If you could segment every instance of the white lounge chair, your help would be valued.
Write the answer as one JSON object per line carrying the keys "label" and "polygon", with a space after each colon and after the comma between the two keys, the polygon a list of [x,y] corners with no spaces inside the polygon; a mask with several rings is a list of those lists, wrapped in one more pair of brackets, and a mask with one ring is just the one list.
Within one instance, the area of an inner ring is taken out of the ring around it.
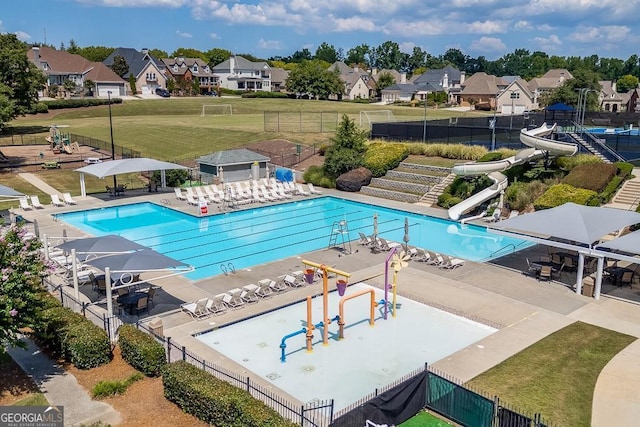
{"label": "white lounge chair", "polygon": [[297,192],[299,195],[308,196],[310,195],[310,193],[305,191],[301,185],[300,184],[296,184],[296,188]]}
{"label": "white lounge chair", "polygon": [[206,305],[206,309],[212,314],[217,314],[225,312],[227,309],[226,303],[225,305],[224,300],[225,293],[221,293],[214,296],[213,298],[209,299]]}
{"label": "white lounge chair", "polygon": [[68,205],[74,205],[78,203],[74,200],[72,198],[71,194],[68,192],[62,194],[64,202]]}
{"label": "white lounge chair", "polygon": [[207,309],[207,305],[209,301],[207,297],[193,302],[185,303],[181,304],[180,308],[192,317],[192,318],[197,319],[208,317],[210,313]]}
{"label": "white lounge chair", "polygon": [[289,286],[294,288],[301,287],[305,285],[305,281],[298,279],[292,275],[286,274],[288,275],[284,275],[284,283]]}
{"label": "white lounge chair", "polygon": [[232,308],[237,308],[242,306],[246,303],[241,297],[242,289],[236,288],[227,292],[223,298],[226,305]]}
{"label": "white lounge chair", "polygon": [[177,187],[175,187],[174,190],[176,197],[179,200],[186,200],[186,196],[183,194],[181,189]]}
{"label": "white lounge chair", "polygon": [[267,298],[272,295],[274,291],[273,290],[270,285],[272,281],[269,279],[264,279],[260,281],[259,280],[257,289],[255,290],[255,294],[262,298]]}
{"label": "white lounge chair", "polygon": [[439,266],[440,268],[447,269],[454,269],[463,266],[465,263],[465,261],[461,259],[457,258],[450,257],[444,254],[440,255],[443,261]]}
{"label": "white lounge chair", "polygon": [[249,303],[254,303],[259,301],[259,297],[256,293],[256,292],[259,288],[257,285],[253,284],[249,284],[242,287],[241,299],[246,302]]}
{"label": "white lounge chair", "polygon": [[413,260],[420,262],[428,262],[430,258],[430,256],[425,250],[418,248],[414,248],[415,250],[416,251],[411,254],[410,254]]}
{"label": "white lounge chair", "polygon": [[260,186],[259,188],[261,192],[263,198],[267,201],[276,201],[277,199],[272,196],[264,186]]}
{"label": "white lounge chair", "polygon": [[308,188],[310,193],[313,194],[322,194],[322,191],[317,190],[312,183],[307,183]]}
{"label": "white lounge chair", "polygon": [[51,194],[51,204],[55,206],[55,207],[59,207],[64,206],[64,203],[60,200],[58,195],[56,194]]}
{"label": "white lounge chair", "polygon": [[210,186],[204,186],[204,191],[206,195],[209,199],[210,200],[217,203],[221,201],[221,198],[217,191],[214,192]]}
{"label": "white lounge chair", "polygon": [[42,209],[45,207],[40,203],[39,198],[39,196],[35,195],[34,196],[30,196],[32,206],[37,209]]}
{"label": "white lounge chair", "polygon": [[197,200],[191,195],[187,195],[186,198],[187,203],[191,205],[198,206],[199,204],[198,200]]}
{"label": "white lounge chair", "polygon": [[20,198],[19,201],[20,207],[24,210],[31,210],[32,208],[31,204],[30,206],[27,197],[22,197],[24,198]]}
{"label": "white lounge chair", "polygon": [[203,198],[201,199],[206,199],[206,195],[205,194],[200,186],[196,187],[194,187],[195,193],[198,199]]}
{"label": "white lounge chair", "polygon": [[358,244],[369,247],[373,245],[374,243],[373,239],[371,237],[367,236],[362,232],[358,232],[360,239],[358,242]]}
{"label": "white lounge chair", "polygon": [[267,201],[260,193],[260,192],[257,187],[256,189],[255,186],[252,191],[252,196],[254,201],[261,203],[263,203]]}
{"label": "white lounge chair", "polygon": [[427,264],[434,265],[439,265],[443,263],[443,259],[441,255],[437,253],[431,251],[425,250],[425,251],[429,256],[428,260],[426,262]]}

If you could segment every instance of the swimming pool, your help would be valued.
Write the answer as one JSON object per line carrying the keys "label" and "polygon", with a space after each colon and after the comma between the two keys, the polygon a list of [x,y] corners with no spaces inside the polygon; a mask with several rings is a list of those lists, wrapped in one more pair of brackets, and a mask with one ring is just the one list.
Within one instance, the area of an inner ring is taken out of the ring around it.
{"label": "swimming pool", "polygon": [[[378,214],[378,236],[392,241],[403,242],[405,217],[409,222],[409,244],[415,246],[474,261],[484,260],[530,246],[526,241],[487,233],[484,228],[472,225],[463,225],[444,219],[326,196],[311,199],[218,214],[207,217],[194,216],[152,203],[140,203],[67,213],[58,214],[56,218],[93,235],[117,234],[195,267],[186,277],[195,280],[222,274],[221,265],[228,266],[230,262],[235,269],[246,268],[329,247],[333,229],[341,221],[346,221],[348,232],[344,234],[346,240],[358,240],[358,231],[370,236],[373,232],[373,215]],[[355,250],[357,245],[354,241],[351,246]]]}
{"label": "swimming pool", "polygon": [[[305,335],[299,334],[286,340],[286,362],[280,362],[282,338],[306,326],[306,303],[302,302],[196,336],[195,338],[303,402],[309,402],[318,399],[334,399],[334,408],[337,412],[369,393],[398,379],[412,370],[442,359],[496,332],[494,328],[457,316],[399,296],[397,316],[382,320],[382,305],[375,310],[375,326],[368,325],[370,301],[368,294],[348,301],[344,309],[345,330],[344,339],[338,340],[338,326],[336,321],[329,325],[329,345],[323,345],[321,328],[315,330],[312,353],[307,353]],[[349,287],[345,296],[374,288],[376,302],[384,297],[384,291],[360,282]],[[322,321],[322,296],[313,299],[312,321],[316,323]],[[329,295],[329,314],[332,318],[338,311],[340,296],[332,291]]]}

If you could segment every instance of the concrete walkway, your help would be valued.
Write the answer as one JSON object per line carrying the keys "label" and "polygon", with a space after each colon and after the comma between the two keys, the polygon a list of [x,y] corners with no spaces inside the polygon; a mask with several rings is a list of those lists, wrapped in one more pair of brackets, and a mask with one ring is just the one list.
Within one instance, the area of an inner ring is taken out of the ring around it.
{"label": "concrete walkway", "polygon": [[37,176],[31,173],[20,173],[17,175],[31,184],[45,193],[50,195],[53,194],[60,194],[60,192],[56,189],[45,182]]}
{"label": "concrete walkway", "polygon": [[20,348],[9,348],[8,351],[11,356],[31,378],[52,406],[64,406],[64,426],[77,426],[90,424],[100,421],[107,424],[115,425],[121,423],[122,419],[120,413],[111,406],[102,402],[94,401],[83,387],[79,385],[74,376],[66,372],[53,360],[39,349],[33,341],[27,338],[21,339],[27,346],[27,351]]}

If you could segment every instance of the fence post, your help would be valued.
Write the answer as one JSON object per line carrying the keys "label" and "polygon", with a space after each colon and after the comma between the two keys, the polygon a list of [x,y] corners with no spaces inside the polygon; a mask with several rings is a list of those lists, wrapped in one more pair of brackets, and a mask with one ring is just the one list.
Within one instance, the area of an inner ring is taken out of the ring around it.
{"label": "fence post", "polygon": [[170,363],[171,363],[171,342],[170,344],[171,337],[167,337],[166,339],[167,349],[167,362]]}
{"label": "fence post", "polygon": [[246,382],[247,392],[251,391],[250,390],[250,378],[248,375],[246,378]]}
{"label": "fence post", "polygon": [[500,421],[498,416],[499,400],[498,396],[494,396],[493,406],[493,410],[492,425],[496,426],[500,425]]}
{"label": "fence post", "polygon": [[300,425],[303,426],[304,426],[304,405],[305,404],[301,405],[300,418]]}
{"label": "fence post", "polygon": [[186,361],[186,348],[183,344],[182,349],[182,360],[185,361]]}

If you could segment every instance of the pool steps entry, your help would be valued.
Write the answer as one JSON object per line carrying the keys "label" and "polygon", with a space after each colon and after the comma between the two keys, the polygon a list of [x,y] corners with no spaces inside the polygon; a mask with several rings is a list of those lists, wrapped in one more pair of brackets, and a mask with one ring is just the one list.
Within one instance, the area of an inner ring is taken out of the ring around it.
{"label": "pool steps entry", "polygon": [[333,222],[332,227],[328,249],[332,249],[335,248],[339,250],[344,254],[347,255],[352,253],[351,242],[350,234],[349,233],[348,224],[346,220],[342,220]]}

